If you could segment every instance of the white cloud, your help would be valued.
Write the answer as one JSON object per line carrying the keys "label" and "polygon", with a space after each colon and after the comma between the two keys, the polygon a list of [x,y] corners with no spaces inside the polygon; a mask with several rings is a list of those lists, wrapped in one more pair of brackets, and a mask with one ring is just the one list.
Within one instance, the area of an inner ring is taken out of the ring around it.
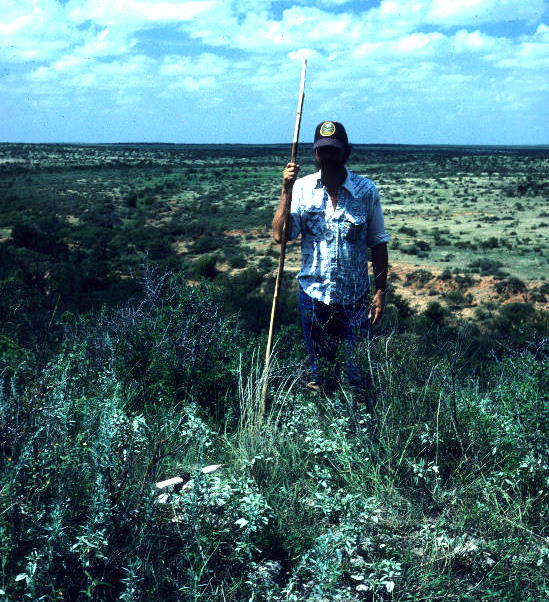
{"label": "white cloud", "polygon": [[201,14],[210,11],[219,4],[219,0],[200,0],[177,2],[170,2],[154,0],[143,1],[135,0],[70,0],[67,6],[69,17],[72,21],[79,23],[90,20],[102,25],[111,25],[124,26],[140,23],[174,22],[187,21],[195,18]]}
{"label": "white cloud", "polygon": [[432,0],[427,18],[430,23],[439,23],[445,25],[452,25],[475,24],[489,22],[498,22],[514,20],[536,21],[543,15],[544,7],[544,0]]}
{"label": "white cloud", "polygon": [[180,88],[193,92],[201,91],[207,89],[214,89],[216,86],[216,80],[212,77],[194,77],[188,76],[173,82],[168,85],[169,90],[176,90]]}
{"label": "white cloud", "polygon": [[333,15],[314,7],[304,7],[296,6],[283,11],[282,18],[277,20],[266,12],[250,12],[240,22],[230,15],[217,20],[199,19],[183,27],[194,37],[201,39],[204,43],[241,49],[250,52],[266,52],[271,53],[278,48],[284,51],[290,51],[303,47],[313,47],[320,51],[330,51],[360,40],[365,33],[366,23],[349,14]]}
{"label": "white cloud", "polygon": [[378,24],[380,35],[396,35],[412,31],[426,25],[433,25],[445,28],[457,26],[474,27],[486,23],[497,23],[513,21],[524,21],[530,23],[535,23],[539,21],[544,13],[545,5],[544,0],[390,0],[382,0],[379,7],[370,11],[369,18]]}
{"label": "white cloud", "polygon": [[12,63],[46,60],[57,57],[60,51],[70,46],[75,37],[75,33],[64,17],[63,9],[59,3],[54,0],[44,0],[39,3],[31,0],[4,0],[0,4],[0,59]]}
{"label": "white cloud", "polygon": [[91,31],[87,31],[83,44],[75,48],[74,53],[88,58],[127,54],[132,50],[136,43],[135,37],[134,39],[127,32],[114,28],[106,28],[97,32]]}
{"label": "white cloud", "polygon": [[[503,56],[500,56],[496,62],[497,66],[503,69],[509,68],[525,70],[535,70],[542,74],[547,72],[549,68],[549,27],[544,24],[540,24],[533,36],[523,38],[517,48]],[[545,89],[549,91],[549,84],[547,84]],[[547,78],[541,78],[547,82]]]}
{"label": "white cloud", "polygon": [[28,15],[21,15],[14,18],[14,20],[10,22],[0,23],[0,34],[8,36],[15,34],[25,27],[28,24],[32,21],[32,16]]}
{"label": "white cloud", "polygon": [[320,54],[316,50],[308,48],[301,48],[294,51],[289,52],[288,56],[291,60],[300,61],[304,59],[311,60],[320,57]]}
{"label": "white cloud", "polygon": [[81,56],[70,55],[66,55],[53,63],[53,68],[58,71],[65,71],[72,70],[79,67],[85,62],[85,58]]}
{"label": "white cloud", "polygon": [[499,39],[484,34],[477,30],[470,32],[466,30],[460,30],[453,36],[452,45],[456,52],[470,52],[474,53],[483,52],[491,52],[500,48],[507,40]]}
{"label": "white cloud", "polygon": [[441,44],[440,43],[445,41],[445,36],[436,32],[426,34],[422,33],[414,33],[399,40],[396,44],[396,49],[401,52],[418,54],[419,53],[426,53],[431,54],[439,49]]}
{"label": "white cloud", "polygon": [[141,76],[145,74],[151,74],[155,65],[155,61],[143,55],[136,55],[122,61],[100,62],[96,63],[93,70],[96,74],[110,78],[116,78],[117,87],[121,85],[135,87],[135,83],[126,76]]}
{"label": "white cloud", "polygon": [[182,57],[178,55],[171,55],[164,58],[158,72],[161,76],[174,77],[178,77],[185,74],[202,74],[210,76],[218,76],[224,74],[230,66],[229,62],[225,59],[211,53],[204,53],[197,57]]}
{"label": "white cloud", "polygon": [[52,71],[48,68],[43,66],[38,68],[31,72],[30,77],[32,80],[41,81],[46,81],[52,78]]}

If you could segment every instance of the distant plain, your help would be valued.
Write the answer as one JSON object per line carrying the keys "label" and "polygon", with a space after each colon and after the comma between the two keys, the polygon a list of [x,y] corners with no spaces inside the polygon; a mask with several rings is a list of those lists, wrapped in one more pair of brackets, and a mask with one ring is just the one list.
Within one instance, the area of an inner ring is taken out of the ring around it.
{"label": "distant plain", "polygon": [[[191,280],[208,274],[232,274],[254,266],[262,274],[273,275],[279,253],[270,236],[270,222],[279,197],[281,170],[290,156],[288,146],[204,145],[80,145],[0,144],[0,240],[7,243],[15,226],[34,224],[40,231],[52,226],[70,250],[103,247],[111,270],[122,277],[132,271],[146,257],[171,269],[186,269]],[[491,147],[355,145],[348,167],[374,180],[380,191],[390,243],[391,285],[420,309],[431,299],[441,300],[466,317],[483,304],[512,300],[528,301],[543,306],[549,291],[546,279],[549,248],[549,147]],[[295,276],[299,265],[299,242],[288,245],[287,272]],[[310,144],[300,148],[301,175],[315,171]]]}

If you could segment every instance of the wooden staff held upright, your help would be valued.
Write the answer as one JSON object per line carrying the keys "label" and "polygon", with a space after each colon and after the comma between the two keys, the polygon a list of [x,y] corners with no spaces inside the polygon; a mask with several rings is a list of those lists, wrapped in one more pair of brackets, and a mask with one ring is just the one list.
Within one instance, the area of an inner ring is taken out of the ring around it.
{"label": "wooden staff held upright", "polygon": [[[268,382],[270,360],[272,348],[272,343],[274,323],[284,266],[286,245],[286,239],[287,219],[283,226],[279,261],[272,306],[268,338],[266,351],[266,355],[261,398],[261,416],[265,414],[267,396]],[[302,109],[304,98],[306,67],[307,60],[303,58],[301,76],[300,89],[292,149],[291,158],[292,163],[296,163]],[[291,196],[291,188],[287,194],[286,202],[287,204],[287,216],[290,212]]]}

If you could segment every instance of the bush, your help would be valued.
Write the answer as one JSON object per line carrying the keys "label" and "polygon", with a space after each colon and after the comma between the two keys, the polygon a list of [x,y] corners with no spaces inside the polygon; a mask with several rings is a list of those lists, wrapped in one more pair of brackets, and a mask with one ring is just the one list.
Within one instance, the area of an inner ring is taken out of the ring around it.
{"label": "bush", "polygon": [[396,307],[400,320],[404,322],[415,314],[415,309],[411,305],[409,301],[401,295],[397,293],[391,288],[388,292],[387,299],[388,303],[393,305]]}
{"label": "bush", "polygon": [[428,256],[428,252],[431,248],[429,244],[425,241],[421,240],[415,240],[413,244],[401,246],[402,252],[420,257],[424,257]]}
{"label": "bush", "polygon": [[539,340],[549,336],[549,312],[541,310],[537,311],[531,303],[525,303],[516,302],[512,303],[506,303],[501,306],[497,315],[492,318],[488,326],[493,337],[506,341],[506,344],[515,348],[526,345],[530,345],[535,346]]}
{"label": "bush", "polygon": [[398,232],[405,234],[409,236],[413,237],[417,236],[417,230],[414,228],[410,226],[402,225],[404,226],[399,227]]}
{"label": "bush", "polygon": [[276,263],[271,257],[265,256],[258,261],[257,267],[258,265],[258,270],[262,272],[268,272],[272,271],[277,264]]}
{"label": "bush", "polygon": [[236,255],[231,255],[228,259],[228,261],[229,265],[233,268],[242,268],[246,267],[247,263],[247,261],[244,255],[245,254],[240,253]]}
{"label": "bush", "polygon": [[497,260],[486,258],[479,258],[469,263],[469,266],[473,272],[479,273],[483,276],[492,275],[500,277],[504,276],[505,272],[501,270],[503,264]]}
{"label": "bush", "polygon": [[430,245],[427,241],[421,240],[416,240],[415,243],[420,250],[423,251],[429,251],[431,250],[431,246]]}
{"label": "bush", "polygon": [[408,245],[401,245],[400,250],[404,253],[412,255],[416,255],[420,254],[420,250],[416,245],[412,244]]}
{"label": "bush", "polygon": [[445,268],[442,273],[437,278],[443,281],[448,281],[453,279],[453,274],[450,268]]}
{"label": "bush", "polygon": [[491,249],[497,248],[501,245],[497,237],[491,237],[484,241],[481,242],[481,246],[482,248]]}
{"label": "bush", "polygon": [[126,206],[130,208],[135,208],[137,207],[138,195],[136,191],[132,191],[127,195],[126,200]]}
{"label": "bush", "polygon": [[495,283],[495,289],[498,294],[502,294],[506,296],[513,295],[526,292],[527,288],[524,282],[520,279],[516,277],[510,277]]}
{"label": "bush", "polygon": [[165,259],[172,256],[173,250],[169,242],[163,239],[156,239],[149,242],[146,247],[146,251],[150,260],[156,261],[160,260]]}
{"label": "bush", "polygon": [[[224,405],[223,421],[238,411],[236,372],[249,367],[247,344],[233,321],[221,315],[215,291],[206,285],[191,287],[179,279],[145,277],[146,296],[133,306],[81,318],[71,327],[62,351],[32,384],[19,368],[0,389],[1,451],[0,546],[3,551],[3,571],[11,577],[2,585],[13,599],[40,599],[52,595],[70,600],[81,599],[83,591],[93,600],[135,599],[126,594],[139,590],[140,599],[170,599],[172,588],[194,588],[192,573],[202,570],[204,545],[212,555],[212,571],[229,557],[236,571],[255,549],[270,512],[255,484],[245,477],[205,478],[198,470],[210,456],[215,436],[195,399],[208,410],[209,419],[218,415],[216,401],[233,399],[236,405]],[[170,458],[177,458],[175,472],[189,471],[196,483],[177,509],[177,521],[172,521],[174,505],[165,506],[166,514],[156,499],[153,483],[172,471]]]}
{"label": "bush", "polygon": [[450,307],[454,309],[460,309],[465,306],[469,305],[473,302],[473,298],[471,294],[464,294],[462,290],[455,290],[449,292],[444,295],[445,300]]}
{"label": "bush", "polygon": [[[255,332],[261,332],[265,330],[270,312],[272,296],[269,295],[270,291],[266,291],[266,295],[258,291],[264,280],[264,275],[254,267],[250,267],[233,276],[225,279],[223,289],[223,296],[226,310],[231,313],[237,313],[244,327]],[[282,311],[278,313],[280,319]]]}
{"label": "bush", "polygon": [[199,258],[194,262],[192,270],[193,275],[198,278],[205,278],[209,280],[213,280],[217,276],[218,272],[216,265],[218,260],[217,255],[213,254],[204,255]]}
{"label": "bush", "polygon": [[406,275],[405,285],[415,284],[419,287],[423,287],[433,278],[433,274],[428,270],[423,269],[419,269],[412,272]]}
{"label": "bush", "polygon": [[445,318],[448,314],[448,310],[442,306],[439,302],[435,301],[430,301],[425,309],[424,314],[428,319],[436,323],[441,323]]}
{"label": "bush", "polygon": [[57,218],[36,223],[26,224],[18,224],[13,226],[11,234],[11,239],[15,246],[24,248],[44,254],[54,256],[58,258],[68,252],[67,245],[60,240],[59,233],[61,225]]}
{"label": "bush", "polygon": [[210,252],[222,248],[223,245],[221,240],[216,236],[209,234],[207,234],[200,237],[190,246],[190,250],[194,253],[200,254]]}
{"label": "bush", "polygon": [[463,289],[469,288],[475,284],[475,281],[470,275],[466,274],[460,275],[462,274],[459,274],[455,276],[455,282]]}

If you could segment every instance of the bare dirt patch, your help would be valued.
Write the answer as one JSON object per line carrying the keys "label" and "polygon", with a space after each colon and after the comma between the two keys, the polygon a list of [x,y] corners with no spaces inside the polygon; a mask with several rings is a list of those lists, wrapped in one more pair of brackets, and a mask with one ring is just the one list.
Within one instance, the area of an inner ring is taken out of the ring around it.
{"label": "bare dirt patch", "polygon": [[466,295],[471,295],[472,300],[460,309],[454,308],[455,314],[465,318],[472,316],[476,308],[483,304],[490,303],[503,304],[517,302],[531,302],[538,308],[545,308],[546,304],[535,301],[532,295],[532,289],[542,283],[537,281],[525,283],[527,287],[526,291],[514,294],[506,294],[498,293],[496,286],[498,282],[493,276],[482,276],[474,273],[471,278],[472,282],[462,286],[455,278],[441,279],[442,270],[427,266],[423,267],[432,274],[432,278],[422,285],[413,282],[406,284],[406,276],[418,270],[416,265],[403,262],[393,262],[388,273],[397,275],[399,279],[393,279],[392,283],[396,292],[408,301],[413,308],[420,312],[425,310],[430,301],[436,301],[445,305],[449,293],[461,290]]}

